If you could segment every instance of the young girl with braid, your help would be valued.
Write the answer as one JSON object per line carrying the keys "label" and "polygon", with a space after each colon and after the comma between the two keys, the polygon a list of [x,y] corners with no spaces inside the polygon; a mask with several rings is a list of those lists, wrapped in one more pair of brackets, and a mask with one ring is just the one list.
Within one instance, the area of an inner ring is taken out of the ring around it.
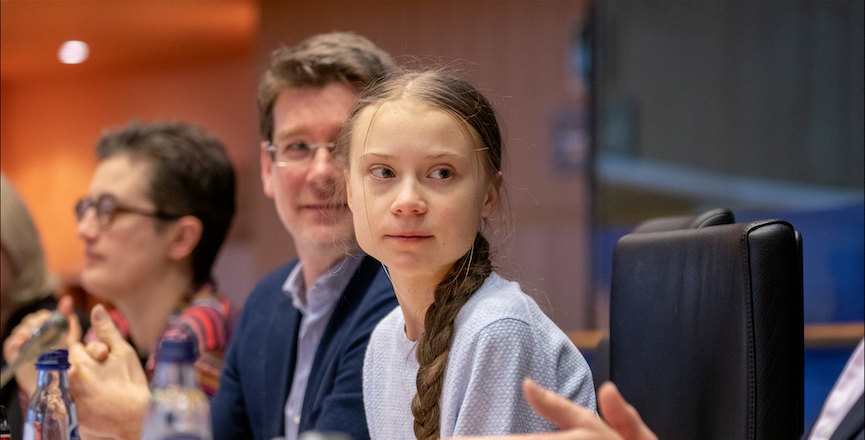
{"label": "young girl with braid", "polygon": [[516,283],[505,280],[493,271],[489,244],[482,233],[485,222],[498,203],[501,184],[502,143],[495,115],[488,101],[468,83],[439,72],[402,72],[368,88],[360,97],[345,126],[338,153],[346,162],[347,193],[359,246],[385,265],[400,303],[374,330],[366,352],[363,375],[363,394],[368,426],[372,439],[436,439],[443,436],[504,434],[555,430],[555,426],[532,412],[519,390],[525,376],[595,412],[595,397],[589,368],[579,351]]}

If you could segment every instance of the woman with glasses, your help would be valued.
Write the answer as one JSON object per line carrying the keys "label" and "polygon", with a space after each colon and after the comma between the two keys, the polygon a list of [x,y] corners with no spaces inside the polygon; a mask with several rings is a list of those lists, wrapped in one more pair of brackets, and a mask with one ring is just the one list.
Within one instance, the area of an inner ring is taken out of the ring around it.
{"label": "woman with glasses", "polygon": [[[211,273],[212,265],[228,231],[235,209],[235,174],[223,144],[197,129],[183,124],[144,124],[132,122],[119,131],[106,133],[95,147],[99,162],[86,195],[76,203],[77,233],[84,245],[85,259],[79,280],[86,291],[116,307],[110,314],[120,332],[128,339],[141,363],[111,357],[110,346],[92,331],[85,336],[86,350],[70,349],[70,360],[74,366],[70,384],[78,407],[81,432],[101,436],[137,439],[149,396],[146,379],[139,365],[149,374],[155,366],[154,355],[159,340],[168,332],[181,331],[196,341],[199,355],[196,365],[203,390],[210,395],[215,394],[230,333],[232,317],[228,301],[217,293]],[[105,318],[104,309],[98,305],[93,314],[94,320]],[[110,387],[103,385],[108,379],[122,384]]]}

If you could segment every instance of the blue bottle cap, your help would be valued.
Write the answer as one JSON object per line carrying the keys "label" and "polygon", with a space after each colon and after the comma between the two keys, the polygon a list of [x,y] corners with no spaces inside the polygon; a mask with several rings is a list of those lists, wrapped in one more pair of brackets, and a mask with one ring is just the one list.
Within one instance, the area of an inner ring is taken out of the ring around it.
{"label": "blue bottle cap", "polygon": [[156,360],[160,362],[194,363],[197,357],[194,341],[189,338],[173,338],[160,341],[157,351]]}
{"label": "blue bottle cap", "polygon": [[68,351],[64,349],[59,349],[40,355],[35,365],[37,369],[50,370],[65,370],[69,369],[70,365],[68,361]]}

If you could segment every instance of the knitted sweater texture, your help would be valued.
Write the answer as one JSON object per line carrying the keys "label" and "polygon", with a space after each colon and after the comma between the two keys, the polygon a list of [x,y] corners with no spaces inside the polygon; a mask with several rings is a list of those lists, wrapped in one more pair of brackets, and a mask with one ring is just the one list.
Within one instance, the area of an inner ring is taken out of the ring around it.
{"label": "knitted sweater texture", "polygon": [[[554,390],[580,405],[597,411],[591,373],[585,359],[564,333],[542,312],[533,299],[523,292],[517,283],[508,281],[493,273],[460,311],[455,322],[455,334],[449,356],[440,403],[442,436],[469,435],[501,435],[505,434],[555,431],[555,426],[537,415],[524,400],[521,384],[524,377],[529,377],[545,388]],[[414,342],[406,338],[404,329],[405,321],[401,308],[396,308],[380,322],[372,334],[365,357],[363,372],[363,394],[368,426],[372,439],[414,439],[411,401],[416,392],[416,377],[418,366]]]}

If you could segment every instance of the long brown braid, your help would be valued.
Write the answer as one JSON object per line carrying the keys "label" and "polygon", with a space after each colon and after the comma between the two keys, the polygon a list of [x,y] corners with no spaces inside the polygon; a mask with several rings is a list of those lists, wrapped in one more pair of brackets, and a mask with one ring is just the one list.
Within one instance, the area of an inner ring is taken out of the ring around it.
{"label": "long brown braid", "polygon": [[417,393],[413,398],[411,408],[414,418],[414,432],[417,440],[438,439],[440,426],[440,410],[439,403],[452,340],[454,335],[454,324],[458,313],[474,292],[478,290],[492,271],[489,242],[478,232],[471,250],[455,263],[435,289],[434,301],[426,311],[424,323],[426,329],[417,344],[416,356],[420,366],[416,378]]}

